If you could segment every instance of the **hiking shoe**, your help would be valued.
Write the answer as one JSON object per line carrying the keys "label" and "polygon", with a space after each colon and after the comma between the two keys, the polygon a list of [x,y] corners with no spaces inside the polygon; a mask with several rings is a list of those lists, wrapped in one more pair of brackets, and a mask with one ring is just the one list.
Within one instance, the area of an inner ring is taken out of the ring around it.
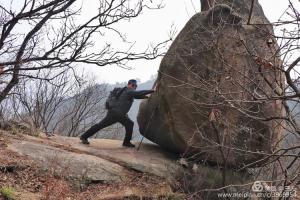
{"label": "hiking shoe", "polygon": [[134,148],[135,146],[135,145],[129,142],[127,143],[123,143],[123,146],[126,147]]}
{"label": "hiking shoe", "polygon": [[90,144],[88,140],[85,138],[80,137],[80,139],[82,143],[87,145]]}

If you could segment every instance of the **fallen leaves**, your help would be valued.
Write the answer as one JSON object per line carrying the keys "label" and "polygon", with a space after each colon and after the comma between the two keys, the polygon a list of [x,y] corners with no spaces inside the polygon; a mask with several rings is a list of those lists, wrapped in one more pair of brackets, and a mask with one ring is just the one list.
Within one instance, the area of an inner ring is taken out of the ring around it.
{"label": "fallen leaves", "polygon": [[212,122],[216,121],[220,118],[221,112],[220,110],[216,109],[212,109],[210,113],[208,118],[210,122]]}

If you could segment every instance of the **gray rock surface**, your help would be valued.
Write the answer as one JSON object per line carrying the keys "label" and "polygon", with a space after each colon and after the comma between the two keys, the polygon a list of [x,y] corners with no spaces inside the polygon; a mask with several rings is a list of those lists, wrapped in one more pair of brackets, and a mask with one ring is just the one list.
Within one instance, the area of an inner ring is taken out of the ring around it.
{"label": "gray rock surface", "polygon": [[76,153],[71,152],[54,147],[43,144],[36,143],[27,141],[14,141],[8,145],[8,148],[22,155],[26,155],[30,157],[34,160],[46,170],[54,170],[56,174],[61,174],[67,177],[77,178],[80,179],[85,179],[93,181],[103,181],[108,182],[115,181],[119,182],[125,179],[128,175],[127,170],[123,167],[119,165],[101,158],[94,156],[84,154]]}
{"label": "gray rock surface", "polygon": [[196,154],[196,158],[218,164],[232,166],[239,166],[255,162],[256,166],[263,162],[256,162],[275,149],[278,139],[282,132],[282,122],[278,120],[263,120],[270,117],[282,117],[282,102],[267,97],[280,95],[285,82],[280,70],[281,62],[276,52],[277,45],[272,35],[274,31],[270,25],[258,25],[268,22],[258,1],[254,1],[254,6],[251,21],[254,25],[247,25],[251,2],[247,0],[234,1],[230,0],[217,0],[214,4],[192,17],[174,41],[161,63],[156,85],[160,89],[148,99],[141,103],[138,116],[140,131],[145,137],[164,148],[180,153]]}
{"label": "gray rock surface", "polygon": [[177,174],[181,168],[176,161],[177,157],[174,155],[166,152],[156,145],[152,144],[143,144],[138,152],[135,148],[126,148],[122,147],[122,141],[117,140],[95,139],[91,139],[91,144],[87,145],[81,144],[79,138],[56,136],[50,138],[44,137],[36,137],[26,136],[27,141],[14,140],[9,144],[8,148],[21,154],[30,156],[45,168],[54,168],[59,172],[64,172],[69,173],[73,177],[79,177],[83,176],[95,181],[120,181],[125,179],[130,175],[129,171],[132,170],[165,178],[170,178]]}

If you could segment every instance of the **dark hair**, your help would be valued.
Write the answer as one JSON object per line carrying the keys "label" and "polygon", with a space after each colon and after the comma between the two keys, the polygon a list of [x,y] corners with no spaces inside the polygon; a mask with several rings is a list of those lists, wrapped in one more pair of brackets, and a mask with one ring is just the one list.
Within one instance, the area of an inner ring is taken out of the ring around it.
{"label": "dark hair", "polygon": [[136,86],[137,82],[135,79],[130,79],[128,82],[128,84],[135,84]]}

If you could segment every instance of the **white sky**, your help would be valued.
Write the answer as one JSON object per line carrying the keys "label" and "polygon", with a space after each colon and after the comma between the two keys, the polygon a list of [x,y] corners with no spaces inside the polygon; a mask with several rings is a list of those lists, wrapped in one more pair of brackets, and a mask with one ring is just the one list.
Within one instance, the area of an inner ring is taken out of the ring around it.
{"label": "white sky", "polygon": [[[131,21],[126,30],[127,36],[130,41],[134,41],[141,46],[145,45],[150,42],[161,41],[168,37],[168,32],[173,24],[179,33],[187,21],[192,17],[194,13],[200,11],[200,0],[164,0],[165,7],[160,10],[148,10],[142,15]],[[105,82],[109,83],[122,82],[132,78],[138,78],[143,82],[149,80],[152,75],[155,75],[159,67],[161,58],[154,61],[142,61],[132,62],[131,65],[133,69],[129,70],[124,69],[113,66],[100,67],[90,66],[89,67],[85,66],[85,71],[89,74],[91,74],[97,78],[96,82]],[[288,0],[259,0],[268,19],[272,22],[277,21],[287,7],[288,5]]]}

